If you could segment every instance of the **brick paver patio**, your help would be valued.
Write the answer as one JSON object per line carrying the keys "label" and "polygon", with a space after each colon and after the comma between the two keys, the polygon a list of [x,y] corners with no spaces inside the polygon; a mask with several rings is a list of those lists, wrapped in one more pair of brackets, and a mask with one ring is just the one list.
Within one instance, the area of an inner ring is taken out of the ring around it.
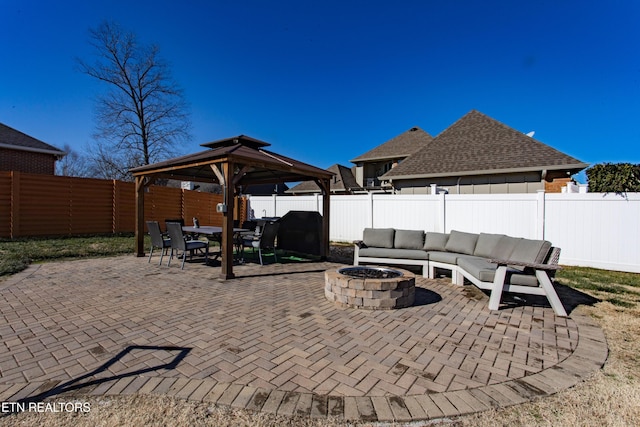
{"label": "brick paver patio", "polygon": [[99,395],[153,393],[277,414],[378,421],[402,421],[450,417],[523,402],[571,387],[602,367],[608,352],[603,332],[585,316],[556,317],[550,307],[524,305],[491,312],[487,308],[487,297],[472,287],[456,287],[447,279],[416,278],[416,303],[410,308],[388,311],[370,311],[338,308],[324,297],[324,270],[340,266],[329,262],[235,266],[237,280],[218,281],[219,268],[193,263],[180,270],[177,263],[170,268],[147,263],[146,258],[122,257],[41,264],[0,282],[0,401],[41,398],[67,393]]}

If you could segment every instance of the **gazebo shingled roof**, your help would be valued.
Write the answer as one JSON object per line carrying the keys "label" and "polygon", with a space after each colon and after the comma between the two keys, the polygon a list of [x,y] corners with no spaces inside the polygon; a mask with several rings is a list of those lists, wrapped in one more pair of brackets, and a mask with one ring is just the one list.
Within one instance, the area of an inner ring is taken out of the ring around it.
{"label": "gazebo shingled roof", "polygon": [[235,277],[232,272],[233,262],[232,252],[233,248],[233,205],[230,201],[236,196],[235,188],[242,185],[302,181],[314,180],[323,191],[323,239],[324,257],[328,256],[329,242],[329,210],[330,180],[334,174],[330,172],[265,149],[270,144],[244,135],[234,137],[203,144],[208,150],[160,162],[130,169],[136,180],[136,210],[137,214],[136,231],[136,248],[138,256],[144,256],[143,238],[144,214],[144,187],[149,185],[156,178],[165,178],[190,181],[209,182],[215,181],[222,185],[227,211],[223,217],[222,250],[222,278],[227,279]]}

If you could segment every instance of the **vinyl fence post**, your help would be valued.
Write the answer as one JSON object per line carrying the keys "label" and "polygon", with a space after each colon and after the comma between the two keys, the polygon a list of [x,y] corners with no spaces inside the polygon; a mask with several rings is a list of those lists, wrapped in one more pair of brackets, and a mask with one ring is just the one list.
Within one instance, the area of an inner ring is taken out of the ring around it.
{"label": "vinyl fence post", "polygon": [[545,211],[546,195],[545,190],[537,190],[537,211],[536,234],[536,238],[543,240],[545,239]]}
{"label": "vinyl fence post", "polygon": [[273,194],[272,196],[273,200],[273,215],[270,216],[275,217],[277,216],[277,194]]}
{"label": "vinyl fence post", "polygon": [[374,225],[374,209],[373,198],[373,194],[372,192],[368,192],[368,198],[369,198],[368,202],[369,218],[369,222],[368,227],[373,229]]}
{"label": "vinyl fence post", "polygon": [[439,224],[440,228],[439,232],[446,233],[446,192],[441,190],[438,194],[439,204],[438,202],[439,210]]}

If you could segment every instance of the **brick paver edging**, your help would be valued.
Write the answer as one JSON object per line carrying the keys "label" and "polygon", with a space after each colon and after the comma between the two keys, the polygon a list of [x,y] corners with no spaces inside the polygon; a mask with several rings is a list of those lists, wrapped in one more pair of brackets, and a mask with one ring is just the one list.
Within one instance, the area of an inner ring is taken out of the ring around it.
{"label": "brick paver edging", "polygon": [[[335,396],[264,389],[204,379],[149,377],[128,377],[82,389],[79,395],[103,395],[160,394],[193,401],[204,402],[252,411],[259,411],[286,416],[308,416],[316,418],[389,422],[394,421],[403,422],[459,416],[523,403],[568,389],[585,380],[601,369],[607,359],[608,351],[604,332],[584,315],[577,315],[573,317],[579,329],[579,339],[577,348],[570,356],[553,367],[520,379],[472,389],[412,396]],[[27,384],[0,384],[0,401],[18,401],[55,386],[50,382],[35,382]]]}

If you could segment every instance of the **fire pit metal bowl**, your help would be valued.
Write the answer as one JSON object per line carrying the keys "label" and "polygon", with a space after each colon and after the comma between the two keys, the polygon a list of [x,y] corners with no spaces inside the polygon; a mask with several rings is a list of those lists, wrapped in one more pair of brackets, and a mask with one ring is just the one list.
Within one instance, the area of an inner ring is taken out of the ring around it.
{"label": "fire pit metal bowl", "polygon": [[414,304],[415,296],[415,275],[409,271],[382,267],[354,266],[325,271],[325,297],[341,308],[356,308],[374,310],[384,310],[408,307]]}

